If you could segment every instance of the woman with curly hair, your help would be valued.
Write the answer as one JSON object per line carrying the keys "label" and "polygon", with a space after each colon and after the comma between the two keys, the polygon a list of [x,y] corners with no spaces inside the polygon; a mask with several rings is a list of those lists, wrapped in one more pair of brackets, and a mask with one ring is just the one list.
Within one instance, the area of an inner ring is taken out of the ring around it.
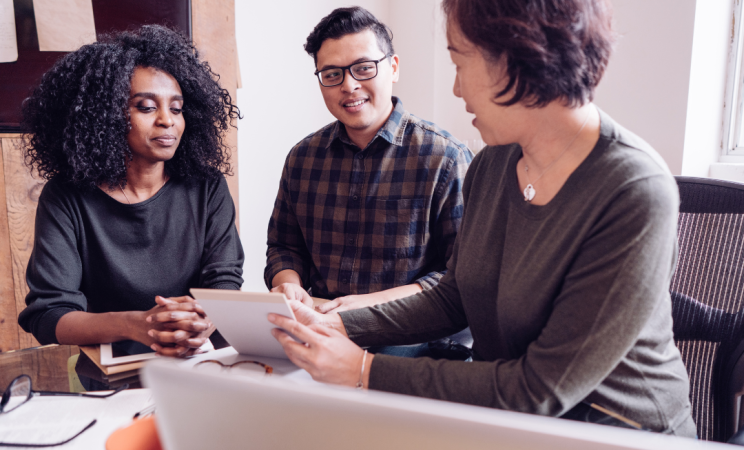
{"label": "woman with curly hair", "polygon": [[192,355],[214,329],[201,308],[188,295],[189,288],[240,289],[244,254],[235,225],[235,209],[223,175],[231,171],[223,135],[239,113],[226,90],[221,89],[207,63],[199,60],[196,48],[176,32],[160,26],[145,26],[136,31],[109,35],[62,58],[43,76],[40,84],[23,105],[24,152],[27,164],[48,181],[39,197],[34,246],[27,270],[27,307],[19,316],[19,324],[42,343],[83,344],[105,343],[128,339],[142,343],[165,355]]}

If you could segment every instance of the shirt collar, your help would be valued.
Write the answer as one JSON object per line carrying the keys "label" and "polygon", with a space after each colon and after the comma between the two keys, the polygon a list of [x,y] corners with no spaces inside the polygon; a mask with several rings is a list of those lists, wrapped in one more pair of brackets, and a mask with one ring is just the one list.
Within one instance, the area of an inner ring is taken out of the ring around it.
{"label": "shirt collar", "polygon": [[[374,142],[377,137],[384,139],[391,144],[399,146],[403,144],[403,139],[406,127],[409,120],[409,115],[402,106],[402,102],[398,97],[392,96],[393,110],[385,124],[380,128],[371,142]],[[331,147],[334,141],[338,140],[348,145],[354,145],[348,136],[345,127],[340,121],[336,121],[333,125],[327,147]]]}

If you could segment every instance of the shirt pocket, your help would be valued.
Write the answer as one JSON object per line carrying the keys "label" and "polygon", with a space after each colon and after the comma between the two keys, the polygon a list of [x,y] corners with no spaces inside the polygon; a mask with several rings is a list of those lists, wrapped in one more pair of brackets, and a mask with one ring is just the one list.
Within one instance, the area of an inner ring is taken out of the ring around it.
{"label": "shirt pocket", "polygon": [[410,258],[421,253],[427,226],[425,203],[425,198],[411,198],[409,199],[383,200],[377,200],[375,214],[377,223],[375,236],[373,236],[373,254],[384,259],[399,258]]}

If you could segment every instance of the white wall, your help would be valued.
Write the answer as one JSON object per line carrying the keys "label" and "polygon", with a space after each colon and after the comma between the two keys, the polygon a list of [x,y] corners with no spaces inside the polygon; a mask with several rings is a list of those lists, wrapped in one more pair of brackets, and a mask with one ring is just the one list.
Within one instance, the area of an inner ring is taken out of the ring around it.
{"label": "white wall", "polygon": [[473,115],[466,112],[464,101],[454,96],[452,91],[455,74],[455,69],[450,59],[447,48],[444,19],[439,0],[415,0],[395,1],[391,0],[388,25],[393,30],[395,48],[401,59],[401,79],[394,89],[394,94],[400,97],[408,111],[422,118],[433,122],[467,144],[471,144],[481,139],[479,132],[472,124]]}
{"label": "white wall", "polygon": [[433,43],[435,36],[435,9],[439,2],[435,0],[407,0],[390,2],[390,16],[386,23],[394,33],[393,42],[395,50],[400,58],[400,78],[398,83],[394,85],[393,94],[400,97],[408,111],[420,117],[432,120],[431,116],[434,109],[434,61],[435,53]]}
{"label": "white wall", "polygon": [[[714,59],[726,52],[726,43],[719,43],[721,32],[727,33],[720,21],[721,11],[730,8],[730,0],[718,0],[701,4],[715,4],[697,8],[717,34],[712,38],[705,32],[698,33],[697,71],[694,79],[701,87],[695,94],[695,114],[687,117],[696,8],[696,0],[614,0],[614,27],[619,33],[619,39],[607,71],[596,93],[595,102],[616,120],[649,142],[661,155],[675,174],[681,174],[685,146],[689,146],[689,167],[700,168],[699,153],[711,153],[709,144],[711,127],[718,118],[710,112],[712,107],[717,113],[723,107],[710,104],[722,100],[722,95],[714,95],[719,88],[717,82],[706,85],[712,70],[720,70],[722,63]],[[464,102],[451,94],[455,73],[447,51],[443,19],[439,0],[391,0],[388,24],[394,31],[396,50],[401,57],[401,80],[393,92],[402,98],[408,111],[435,123],[466,143],[480,139],[479,133],[472,125],[472,116],[464,111]],[[693,132],[686,139],[687,121],[694,121]],[[705,46],[720,44],[713,52]],[[697,136],[697,143],[690,139]]]}
{"label": "white wall", "polygon": [[471,122],[473,117],[466,113],[464,103],[452,95],[452,84],[455,72],[447,51],[439,0],[356,0],[352,3],[336,0],[290,0],[267,2],[236,0],[236,32],[243,88],[238,90],[238,104],[245,118],[238,123],[241,237],[246,255],[243,290],[264,290],[263,273],[265,262],[267,228],[285,158],[291,147],[304,137],[336,119],[326,110],[315,76],[313,61],[304,51],[303,45],[307,36],[320,19],[337,7],[357,5],[366,8],[393,30],[395,49],[401,60],[401,78],[394,88],[394,94],[401,98],[407,110],[420,117],[434,122],[463,140],[481,139]]}
{"label": "white wall", "polygon": [[[335,119],[326,110],[315,78],[313,60],[302,50],[307,35],[321,18],[337,7],[359,5],[368,9],[393,30],[395,48],[401,59],[401,78],[394,90],[409,111],[442,127],[461,140],[471,144],[481,138],[471,123],[473,116],[464,112],[464,102],[453,95],[454,67],[448,57],[440,0],[357,0],[351,3],[337,0],[277,0],[272,2],[236,0],[236,32],[244,88],[238,91],[238,103],[245,118],[239,124],[239,156],[241,235],[246,254],[244,290],[263,290],[267,227],[286,155],[294,143]],[[700,1],[696,16],[696,0],[614,0],[615,21],[620,37],[606,74],[596,93],[596,103],[617,121],[649,142],[661,155],[675,174],[707,176],[707,165],[715,160],[720,139],[720,112],[716,104],[721,98],[722,82],[712,66],[719,67],[725,38],[730,22],[724,12],[733,0]],[[708,23],[706,31],[699,31],[692,43],[695,21]],[[715,4],[703,10],[700,5]]]}
{"label": "white wall", "polygon": [[615,29],[621,34],[606,73],[596,92],[595,103],[622,125],[641,137],[654,147],[665,160],[674,174],[681,174],[683,154],[695,11],[695,0],[614,0]]}

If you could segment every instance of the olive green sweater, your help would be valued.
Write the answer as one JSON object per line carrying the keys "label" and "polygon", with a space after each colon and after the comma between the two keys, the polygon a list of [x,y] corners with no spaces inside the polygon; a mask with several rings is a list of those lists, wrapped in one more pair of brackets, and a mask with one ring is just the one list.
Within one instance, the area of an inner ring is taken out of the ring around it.
{"label": "olive green sweater", "polygon": [[465,215],[446,274],[435,288],[395,302],[340,314],[350,337],[360,345],[411,344],[449,335],[470,325],[474,339],[475,362],[401,358],[377,354],[371,367],[369,388],[549,416],[560,416],[584,399],[635,420],[653,430],[694,437],[695,427],[690,414],[687,374],[673,340],[669,285],[676,261],[676,222],[679,199],[675,182],[659,155],[646,143],[601,113],[601,136],[596,146],[548,205],[538,206],[525,202],[517,184],[516,165],[522,150],[516,145],[487,148],[475,157],[464,182]]}

